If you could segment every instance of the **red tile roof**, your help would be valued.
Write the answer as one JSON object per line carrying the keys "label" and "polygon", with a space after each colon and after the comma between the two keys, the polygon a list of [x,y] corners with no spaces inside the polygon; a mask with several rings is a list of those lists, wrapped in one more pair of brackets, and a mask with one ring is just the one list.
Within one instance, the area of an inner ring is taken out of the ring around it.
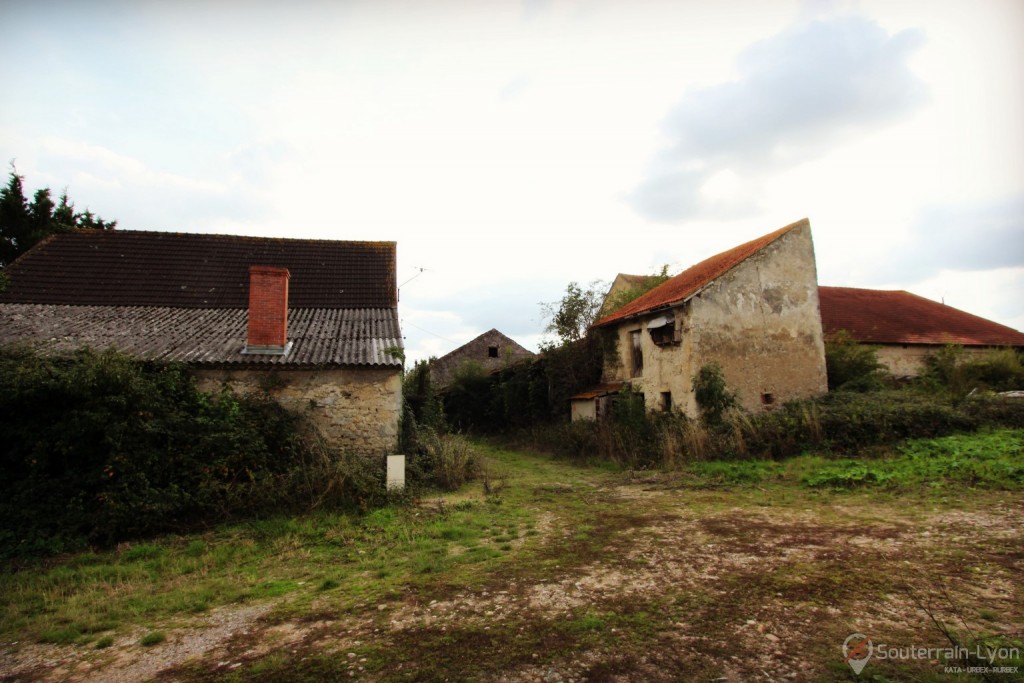
{"label": "red tile roof", "polygon": [[776,231],[711,257],[695,265],[675,276],[613,313],[593,323],[595,327],[603,326],[642,313],[684,301],[733,268],[763,249],[782,236],[795,228],[809,225],[809,221],[804,219]]}
{"label": "red tile roof", "polygon": [[248,308],[249,265],[283,266],[290,271],[289,304],[296,308],[388,308],[397,306],[395,271],[396,247],[394,242],[306,240],[144,231],[83,231],[53,235],[30,250],[5,269],[10,284],[0,296],[1,303],[133,306],[167,306],[183,308]]}
{"label": "red tile roof", "polygon": [[869,343],[918,344],[943,345],[953,343],[968,346],[1024,346],[1024,334],[1016,330],[905,291],[890,291],[824,286],[818,288],[823,329],[826,337],[845,329],[856,341]]}

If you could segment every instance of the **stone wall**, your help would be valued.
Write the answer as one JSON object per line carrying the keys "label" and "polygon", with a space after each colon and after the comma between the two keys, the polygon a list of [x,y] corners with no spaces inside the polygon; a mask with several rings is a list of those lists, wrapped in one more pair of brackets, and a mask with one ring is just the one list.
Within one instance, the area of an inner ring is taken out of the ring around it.
{"label": "stone wall", "polygon": [[200,369],[195,371],[201,390],[218,391],[224,385],[241,394],[266,391],[286,408],[308,415],[328,442],[332,445],[346,451],[369,456],[384,455],[396,452],[402,401],[401,390],[401,371],[397,368],[333,368],[325,369],[215,370]]}
{"label": "stone wall", "polygon": [[462,366],[468,363],[478,364],[486,373],[506,367],[516,361],[536,355],[498,330],[492,329],[442,357],[430,361],[431,380],[436,387],[444,387],[448,385]]}
{"label": "stone wall", "polygon": [[[918,377],[925,369],[924,363],[927,357],[941,350],[942,346],[932,345],[894,345],[870,345],[876,351],[878,361],[885,366],[887,371],[895,377]],[[966,355],[979,356],[992,351],[994,347],[964,347],[963,350]]]}
{"label": "stone wall", "polygon": [[[721,366],[729,389],[736,393],[743,408],[752,411],[769,410],[786,401],[823,394],[827,389],[815,261],[809,225],[793,229],[716,280],[685,304],[620,324],[617,329],[619,358],[605,368],[605,381],[626,380],[644,393],[648,410],[661,410],[667,398],[673,408],[695,417],[698,413],[691,380],[702,365],[714,362]],[[664,315],[673,315],[677,343],[656,345],[647,329],[648,321]],[[639,329],[644,365],[642,375],[631,379],[630,333]]]}

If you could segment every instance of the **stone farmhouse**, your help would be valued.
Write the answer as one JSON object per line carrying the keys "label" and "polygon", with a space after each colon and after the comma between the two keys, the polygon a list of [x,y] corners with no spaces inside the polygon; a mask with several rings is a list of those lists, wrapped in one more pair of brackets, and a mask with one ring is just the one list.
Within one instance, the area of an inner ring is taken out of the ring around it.
{"label": "stone farmhouse", "polygon": [[81,348],[114,349],[142,358],[184,362],[189,365],[203,389],[217,390],[224,384],[239,392],[267,391],[284,406],[308,413],[327,440],[339,448],[370,456],[395,452],[401,406],[402,339],[397,310],[395,242],[326,241],[115,230],[74,232],[50,236],[5,269],[10,284],[0,296],[0,344],[24,344],[52,354]]}
{"label": "stone farmhouse", "polygon": [[816,264],[809,221],[805,219],[714,256],[680,273],[613,313],[597,320],[593,327],[613,333],[618,356],[605,364],[602,385],[572,398],[573,419],[599,418],[620,388],[627,384],[643,394],[648,410],[679,410],[691,416],[698,415],[691,379],[704,364],[717,363],[742,406],[749,411],[769,410],[782,402],[824,394],[827,390],[823,337],[819,306]]}
{"label": "stone farmhouse", "polygon": [[478,364],[487,373],[503,368],[513,362],[527,358],[532,358],[536,355],[496,329],[491,329],[445,355],[430,361],[431,382],[441,389],[448,386],[454,378],[459,368],[468,363]]}
{"label": "stone farmhouse", "polygon": [[886,366],[889,372],[898,377],[911,377],[922,373],[926,356],[949,344],[961,345],[969,353],[978,353],[997,348],[1024,348],[1024,334],[1016,330],[908,292],[823,286],[819,288],[822,324],[827,339],[845,331],[854,341],[875,347],[879,362]]}

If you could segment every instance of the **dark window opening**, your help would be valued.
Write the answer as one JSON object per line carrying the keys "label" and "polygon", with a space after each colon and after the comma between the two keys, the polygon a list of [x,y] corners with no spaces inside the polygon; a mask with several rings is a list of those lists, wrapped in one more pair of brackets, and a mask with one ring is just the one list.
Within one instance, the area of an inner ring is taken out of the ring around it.
{"label": "dark window opening", "polygon": [[491,358],[498,358],[498,346],[489,346],[488,351],[488,356]]}
{"label": "dark window opening", "polygon": [[773,393],[766,392],[761,395],[761,400],[763,405],[769,406],[774,404],[775,400]]}
{"label": "dark window opening", "polygon": [[658,346],[665,346],[679,343],[681,340],[679,334],[676,329],[674,317],[663,316],[655,319],[648,322],[647,327],[649,333],[654,344]]}
{"label": "dark window opening", "polygon": [[640,330],[630,332],[630,342],[632,354],[632,377],[637,377],[642,375],[643,369],[642,337]]}
{"label": "dark window opening", "polygon": [[671,324],[656,328],[649,329],[652,340],[656,345],[661,346],[669,345],[675,342],[674,334],[675,330]]}
{"label": "dark window opening", "polygon": [[671,412],[673,407],[672,400],[672,396],[671,392],[661,392],[661,407],[664,412]]}

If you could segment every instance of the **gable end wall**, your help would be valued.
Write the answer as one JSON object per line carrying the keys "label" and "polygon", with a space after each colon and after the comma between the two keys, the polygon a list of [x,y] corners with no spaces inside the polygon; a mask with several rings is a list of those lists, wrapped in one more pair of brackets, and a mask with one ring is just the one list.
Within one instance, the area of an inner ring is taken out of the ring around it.
{"label": "gable end wall", "polygon": [[[702,365],[715,362],[722,366],[728,388],[737,394],[742,406],[751,412],[772,408],[761,401],[764,394],[772,394],[775,407],[786,401],[823,394],[827,391],[823,342],[813,246],[809,227],[799,227],[789,232],[718,279],[684,305],[678,305],[669,311],[657,311],[617,326],[619,362],[605,367],[605,381],[627,380],[644,393],[648,410],[661,410],[662,392],[671,392],[673,407],[695,418],[698,414],[691,379]],[[657,347],[646,330],[647,320],[673,312],[681,343]],[[643,376],[631,379],[630,332],[641,328],[644,363]]]}

